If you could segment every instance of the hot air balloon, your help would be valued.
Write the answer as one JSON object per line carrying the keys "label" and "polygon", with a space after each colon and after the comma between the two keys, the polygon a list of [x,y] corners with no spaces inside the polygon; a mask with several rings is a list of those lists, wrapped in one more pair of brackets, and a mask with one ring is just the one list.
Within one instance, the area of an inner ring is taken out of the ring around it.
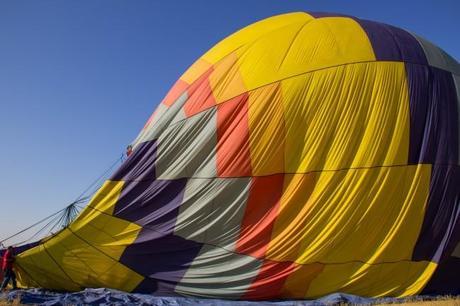
{"label": "hot air balloon", "polygon": [[247,300],[313,298],[334,292],[344,292],[364,296],[405,296],[423,293],[459,293],[460,249],[460,190],[459,141],[460,64],[432,43],[410,32],[385,24],[342,15],[297,12],[272,17],[252,24],[221,41],[201,57],[179,78],[133,142],[133,153],[101,187],[75,221],[57,233],[34,244],[17,256],[18,274],[21,285],[69,291],[92,287],[106,287],[132,292]]}

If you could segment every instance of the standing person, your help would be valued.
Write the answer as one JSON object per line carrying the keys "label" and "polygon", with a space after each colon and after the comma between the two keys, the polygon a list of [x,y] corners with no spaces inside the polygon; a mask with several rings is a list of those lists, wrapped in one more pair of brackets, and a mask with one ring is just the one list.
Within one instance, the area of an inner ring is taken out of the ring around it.
{"label": "standing person", "polygon": [[133,151],[133,149],[132,145],[128,145],[126,150],[126,154],[128,158],[132,153]]}
{"label": "standing person", "polygon": [[14,251],[13,249],[10,245],[4,254],[2,260],[2,269],[4,274],[4,278],[0,289],[1,290],[5,289],[9,282],[12,281],[13,290],[17,289],[16,277],[15,273],[13,269],[13,264],[15,260]]}

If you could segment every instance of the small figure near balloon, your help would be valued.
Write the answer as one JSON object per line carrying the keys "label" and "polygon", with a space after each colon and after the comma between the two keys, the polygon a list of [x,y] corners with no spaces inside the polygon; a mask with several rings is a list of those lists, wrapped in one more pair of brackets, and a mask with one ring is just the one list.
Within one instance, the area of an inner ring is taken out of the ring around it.
{"label": "small figure near balloon", "polygon": [[126,149],[126,156],[129,157],[131,157],[129,156],[133,153],[133,149],[132,145],[128,145]]}
{"label": "small figure near balloon", "polygon": [[17,289],[16,275],[13,268],[13,264],[15,260],[14,251],[13,247],[9,246],[3,255],[2,260],[3,281],[0,288],[1,291],[5,289],[10,281],[12,282],[12,286],[13,290]]}

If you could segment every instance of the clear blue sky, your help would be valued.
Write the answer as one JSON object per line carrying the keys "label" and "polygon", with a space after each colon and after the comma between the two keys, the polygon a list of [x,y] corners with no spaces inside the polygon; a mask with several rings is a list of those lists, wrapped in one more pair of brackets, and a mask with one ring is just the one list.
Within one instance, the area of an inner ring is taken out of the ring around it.
{"label": "clear blue sky", "polygon": [[170,87],[188,66],[215,43],[240,28],[265,17],[292,11],[321,11],[343,13],[396,25],[416,33],[439,45],[455,58],[460,60],[460,0],[385,0],[377,1],[329,0],[301,1],[279,0],[234,0],[230,1],[202,0],[125,1],[113,0],[39,0],[0,0],[0,239],[61,208],[70,202],[122,152],[127,144],[135,137],[151,113]]}

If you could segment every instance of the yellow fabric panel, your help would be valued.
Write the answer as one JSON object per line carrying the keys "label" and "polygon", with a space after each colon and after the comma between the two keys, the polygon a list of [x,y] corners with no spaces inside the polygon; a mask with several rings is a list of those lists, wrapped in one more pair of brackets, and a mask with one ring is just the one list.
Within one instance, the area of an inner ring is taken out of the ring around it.
{"label": "yellow fabric panel", "polygon": [[352,64],[321,70],[286,80],[281,82],[282,95],[284,103],[286,132],[285,170],[289,173],[307,172],[318,170],[329,170],[353,167],[366,167],[382,165],[406,164],[409,150],[409,129],[410,119],[408,89],[406,78],[404,63],[386,62]]}
{"label": "yellow fabric panel", "polygon": [[295,12],[271,17],[252,24],[236,32],[220,42],[201,57],[210,63],[215,64],[224,57],[242,46],[250,43],[260,37],[277,29],[293,23],[305,22],[314,18],[304,12]]}
{"label": "yellow fabric panel", "polygon": [[70,226],[70,230],[89,243],[110,256],[118,260],[126,247],[134,241],[142,228],[137,224],[118,218],[111,216],[124,184],[124,181],[106,181],[103,185],[93,197],[91,201],[88,205],[75,221]]}
{"label": "yellow fabric panel", "polygon": [[70,225],[70,229],[81,237],[112,257],[118,259],[121,255],[126,247],[136,239],[137,235],[140,231],[141,227],[128,221],[111,216],[123,186],[125,182],[119,181],[106,181],[102,187],[98,191],[88,205],[75,221]]}
{"label": "yellow fabric panel", "polygon": [[[83,287],[107,287],[114,288],[125,291],[131,291],[143,280],[143,276],[118,263],[118,258],[112,258],[94,247],[93,241],[89,241],[74,234],[70,229],[66,229],[53,239],[45,243],[49,252],[60,266],[65,266],[66,272],[73,281],[79,284]],[[98,235],[96,230],[92,235]],[[115,271],[120,274],[116,277]]]}
{"label": "yellow fabric panel", "polygon": [[236,51],[243,52],[248,49],[251,44],[262,36],[266,35],[270,36],[271,33],[282,28],[289,27],[293,24],[302,24],[314,18],[304,12],[296,12],[272,17],[257,22],[233,34],[220,42],[211,49],[199,59],[182,75],[180,79],[190,84],[209,69],[213,64],[215,71],[211,76],[210,79],[215,97],[218,103],[232,98],[241,93],[245,92],[246,88],[243,83],[238,68]]}
{"label": "yellow fabric panel", "polygon": [[305,219],[308,215],[310,207],[308,201],[315,187],[315,173],[309,174],[286,174],[284,180],[283,193],[280,201],[280,205],[277,217],[272,232],[272,239],[270,240],[266,254],[266,259],[272,259],[278,261],[289,261],[296,262],[300,249],[300,240],[307,224]]}
{"label": "yellow fabric panel", "polygon": [[127,246],[134,242],[142,227],[134,223],[105,214],[95,212],[97,213],[92,214],[90,219],[85,220],[72,223],[70,229],[80,237],[110,256],[118,260]]}
{"label": "yellow fabric panel", "polygon": [[[95,241],[89,241],[76,235],[69,229],[65,229],[44,243],[23,253],[19,256],[17,261],[20,268],[27,272],[25,275],[27,279],[35,280],[41,287],[73,291],[89,288],[109,287],[125,291],[132,291],[144,278],[140,275],[126,267],[118,262],[118,258],[114,258],[98,245],[94,245]],[[93,236],[98,236],[98,232],[93,230]]]}
{"label": "yellow fabric panel", "polygon": [[246,87],[241,76],[237,62],[237,57],[236,53],[231,53],[215,65],[214,70],[211,74],[209,78],[210,83],[213,95],[216,100],[217,104],[224,102],[238,95],[247,91]]}
{"label": "yellow fabric panel", "polygon": [[[131,292],[144,278],[118,262],[126,247],[134,242],[141,229],[138,225],[111,215],[121,192],[124,182],[106,181],[76,220],[66,229],[47,240],[42,244],[23,253],[18,256],[18,262],[23,268],[34,279],[48,281],[52,279],[53,283],[40,285],[47,288],[59,288],[59,284],[69,283],[61,290],[78,290],[82,287],[108,287]],[[53,276],[60,271],[58,265],[65,267],[66,274]],[[45,274],[50,277],[40,277]]]}
{"label": "yellow fabric panel", "polygon": [[432,277],[437,268],[438,264],[434,262],[423,262],[427,264],[424,270],[417,266],[412,266],[409,273],[414,276],[411,281],[407,281],[407,287],[403,288],[405,290],[398,296],[407,296],[418,295],[428,283]]}
{"label": "yellow fabric panel", "polygon": [[410,260],[423,220],[430,187],[431,165],[407,166],[346,170],[316,173],[314,181],[311,174],[285,176],[285,188],[278,217],[275,223],[266,259],[281,261],[293,261],[300,264],[317,262],[326,263],[340,263],[350,261],[373,263],[404,260]]}
{"label": "yellow fabric panel", "polygon": [[[19,266],[17,262],[16,262],[15,266],[15,270],[17,281],[19,287],[38,288],[42,287],[39,283],[32,279],[28,273],[21,267]],[[31,263],[30,261],[30,257],[26,258],[28,259],[22,261],[22,262],[25,266],[30,267]]]}
{"label": "yellow fabric panel", "polygon": [[75,221],[87,220],[99,214],[99,212],[103,212],[110,215],[113,214],[114,207],[119,197],[124,184],[124,181],[113,181],[107,180],[98,190],[91,200]]}
{"label": "yellow fabric panel", "polygon": [[[304,22],[294,23],[279,29],[257,39],[250,45],[237,51],[238,56],[238,60],[237,64],[245,85],[250,90],[275,82],[292,75],[290,71],[284,71],[283,65],[287,54],[288,54],[292,44],[307,23],[314,22],[309,20]],[[307,71],[305,66],[303,72]],[[236,91],[235,95],[240,94]]]}
{"label": "yellow fabric panel", "polygon": [[101,283],[98,282],[97,278],[111,268],[115,261],[97,251],[85,242],[74,235],[72,233],[68,228],[53,239],[46,242],[45,244],[50,254],[56,261],[59,266],[64,267],[67,274],[75,283],[79,284],[83,287],[101,287]]}
{"label": "yellow fabric panel", "polygon": [[324,264],[314,263],[312,264],[302,265],[298,266],[294,272],[288,277],[284,284],[280,294],[281,298],[304,298],[310,284],[324,269]]}
{"label": "yellow fabric panel", "polygon": [[58,266],[55,261],[56,260],[49,255],[49,251],[43,244],[28,250],[20,254],[16,259],[16,264],[19,268],[19,271],[24,271],[24,274],[19,272],[18,277],[19,284],[22,286],[33,286],[37,282],[41,288],[52,288],[56,290],[71,291],[77,291],[81,289],[79,285],[75,284]]}
{"label": "yellow fabric panel", "polygon": [[288,27],[274,31],[268,35],[261,37],[240,54],[238,62],[244,82],[249,90],[280,80],[304,73],[335,66],[358,62],[375,61],[375,56],[367,35],[358,23],[352,19],[340,17],[313,19],[302,23],[292,24]]}
{"label": "yellow fabric panel", "polygon": [[209,69],[212,67],[212,64],[201,58],[200,58],[179,78],[189,84],[193,83],[198,78]]}
{"label": "yellow fabric panel", "polygon": [[437,265],[434,263],[425,261],[417,262],[404,261],[393,263],[386,263],[375,265],[368,265],[358,262],[333,265],[326,265],[324,269],[310,284],[305,298],[317,298],[333,292],[341,292],[363,296],[375,297],[386,296],[400,297],[418,294],[428,282],[435,270]]}
{"label": "yellow fabric panel", "polygon": [[250,147],[252,174],[255,176],[267,175],[284,172],[284,155],[285,141],[284,116],[283,103],[279,84],[272,84],[249,93],[249,110],[249,127]]}

